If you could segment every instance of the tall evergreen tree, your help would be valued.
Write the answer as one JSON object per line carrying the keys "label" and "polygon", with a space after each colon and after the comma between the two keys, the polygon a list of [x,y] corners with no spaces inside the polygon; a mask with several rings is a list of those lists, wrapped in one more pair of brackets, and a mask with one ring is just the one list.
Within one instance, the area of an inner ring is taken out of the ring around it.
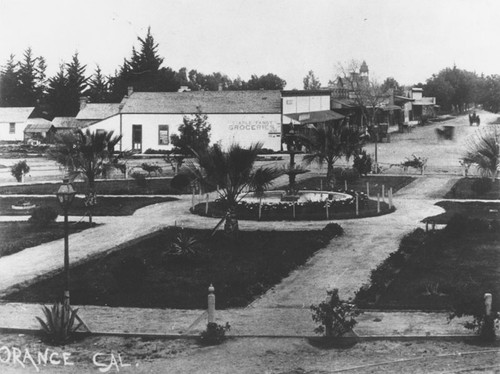
{"label": "tall evergreen tree", "polygon": [[66,64],[67,82],[67,91],[69,96],[68,105],[68,111],[70,114],[70,116],[76,116],[79,110],[79,100],[81,96],[87,93],[87,85],[88,77],[85,76],[86,65],[82,65],[79,60],[77,51],[72,57],[71,62]]}
{"label": "tall evergreen tree", "polygon": [[50,108],[50,113],[54,116],[69,116],[67,100],[68,100],[67,91],[67,78],[65,70],[64,65],[60,65],[58,73],[54,76],[50,78],[47,91],[47,102]]}
{"label": "tall evergreen tree", "polygon": [[39,90],[39,75],[37,62],[38,58],[33,56],[32,48],[28,47],[24,52],[23,59],[19,64],[19,71],[18,75],[19,79],[19,92],[20,96],[19,99],[22,106],[36,106],[39,102],[41,98],[41,93]]}
{"label": "tall evergreen tree", "polygon": [[108,79],[103,75],[99,65],[97,65],[94,73],[89,80],[89,89],[88,94],[90,98],[91,102],[97,103],[101,103],[108,102],[110,99]]}
{"label": "tall evergreen tree", "polygon": [[15,56],[12,53],[3,68],[1,72],[0,79],[0,106],[5,107],[13,107],[20,106],[19,97],[19,88],[18,67],[18,63],[14,61]]}

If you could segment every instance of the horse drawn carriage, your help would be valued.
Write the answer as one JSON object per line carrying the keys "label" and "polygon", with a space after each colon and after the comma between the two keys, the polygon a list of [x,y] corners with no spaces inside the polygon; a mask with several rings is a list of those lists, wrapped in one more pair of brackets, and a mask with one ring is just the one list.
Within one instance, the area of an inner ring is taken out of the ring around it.
{"label": "horse drawn carriage", "polygon": [[480,124],[480,119],[479,115],[478,115],[474,112],[471,114],[469,114],[469,122],[471,127],[474,123],[476,123],[478,127]]}

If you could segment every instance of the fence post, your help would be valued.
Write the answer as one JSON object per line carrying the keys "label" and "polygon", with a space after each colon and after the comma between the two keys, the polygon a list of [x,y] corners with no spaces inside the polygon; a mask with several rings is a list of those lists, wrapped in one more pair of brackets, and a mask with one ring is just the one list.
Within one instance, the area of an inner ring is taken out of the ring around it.
{"label": "fence post", "polygon": [[389,203],[389,207],[391,210],[393,205],[392,202],[392,187],[391,187],[388,192],[388,199]]}
{"label": "fence post", "polygon": [[325,206],[326,208],[326,218],[328,221],[329,217],[329,206],[328,201]]}
{"label": "fence post", "polygon": [[320,191],[324,190],[323,189],[323,181],[324,180],[320,179]]}
{"label": "fence post", "polygon": [[195,201],[195,190],[193,186],[192,193],[192,209],[194,209]]}
{"label": "fence post", "polygon": [[370,193],[369,182],[367,182],[366,185],[367,196],[368,198],[370,197]]}
{"label": "fence post", "polygon": [[485,311],[485,316],[484,325],[482,326],[481,335],[482,338],[487,341],[495,341],[495,335],[496,337],[495,328],[495,321],[494,317],[492,313],[492,293],[484,293]]}
{"label": "fence post", "polygon": [[206,217],[208,215],[209,201],[209,195],[207,192],[206,197],[205,212]]}
{"label": "fence post", "polygon": [[355,198],[356,212],[356,216],[360,215],[359,214],[359,199],[357,191],[355,194]]}
{"label": "fence post", "polygon": [[259,202],[259,208],[258,215],[258,219],[261,220],[262,206],[262,197],[260,197]]}
{"label": "fence post", "polygon": [[377,193],[377,213],[380,213],[380,195],[381,194]]}
{"label": "fence post", "polygon": [[345,190],[346,192],[348,188],[348,184],[346,179],[345,181]]}
{"label": "fence post", "polygon": [[294,220],[296,217],[295,202],[295,200],[292,204],[292,208],[293,216]]}
{"label": "fence post", "polygon": [[208,289],[209,294],[208,295],[208,323],[214,323],[215,321],[215,299],[214,288],[212,284],[211,283]]}
{"label": "fence post", "polygon": [[385,185],[382,185],[382,202],[385,202]]}

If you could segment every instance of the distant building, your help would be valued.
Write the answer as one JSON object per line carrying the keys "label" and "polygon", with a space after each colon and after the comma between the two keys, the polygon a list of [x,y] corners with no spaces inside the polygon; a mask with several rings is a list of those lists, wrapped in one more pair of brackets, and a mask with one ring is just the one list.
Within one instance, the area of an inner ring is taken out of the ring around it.
{"label": "distant building", "polygon": [[24,131],[28,125],[28,121],[35,108],[33,107],[0,107],[0,141],[17,142],[24,140]]}
{"label": "distant building", "polygon": [[42,118],[35,118],[31,119],[28,119],[28,123],[24,131],[24,142],[52,143],[54,139],[55,132],[56,132],[55,128],[50,121]]}
{"label": "distant building", "polygon": [[123,136],[118,149],[142,152],[148,149],[163,150],[172,150],[171,135],[178,132],[178,128],[183,122],[183,117],[200,113],[206,114],[211,125],[211,143],[219,142],[224,148],[236,142],[245,147],[258,141],[263,143],[263,147],[279,151],[281,144],[281,91],[208,91],[174,92],[134,92],[130,89],[128,94],[119,105],[119,112],[88,127],[92,131],[105,130],[114,132]]}
{"label": "distant building", "polygon": [[407,91],[405,96],[408,100],[404,103],[404,122],[416,121],[420,122],[426,118],[433,118],[436,114],[436,110],[439,106],[436,103],[436,97],[423,97],[423,89],[418,87],[414,87]]}

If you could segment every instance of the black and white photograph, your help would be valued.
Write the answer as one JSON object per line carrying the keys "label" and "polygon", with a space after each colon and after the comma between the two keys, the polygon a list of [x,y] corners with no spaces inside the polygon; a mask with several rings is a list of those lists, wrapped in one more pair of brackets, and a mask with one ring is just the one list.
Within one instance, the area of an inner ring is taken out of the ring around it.
{"label": "black and white photograph", "polygon": [[163,374],[500,373],[500,1],[489,0],[0,0],[0,369],[0,373],[141,373]]}

